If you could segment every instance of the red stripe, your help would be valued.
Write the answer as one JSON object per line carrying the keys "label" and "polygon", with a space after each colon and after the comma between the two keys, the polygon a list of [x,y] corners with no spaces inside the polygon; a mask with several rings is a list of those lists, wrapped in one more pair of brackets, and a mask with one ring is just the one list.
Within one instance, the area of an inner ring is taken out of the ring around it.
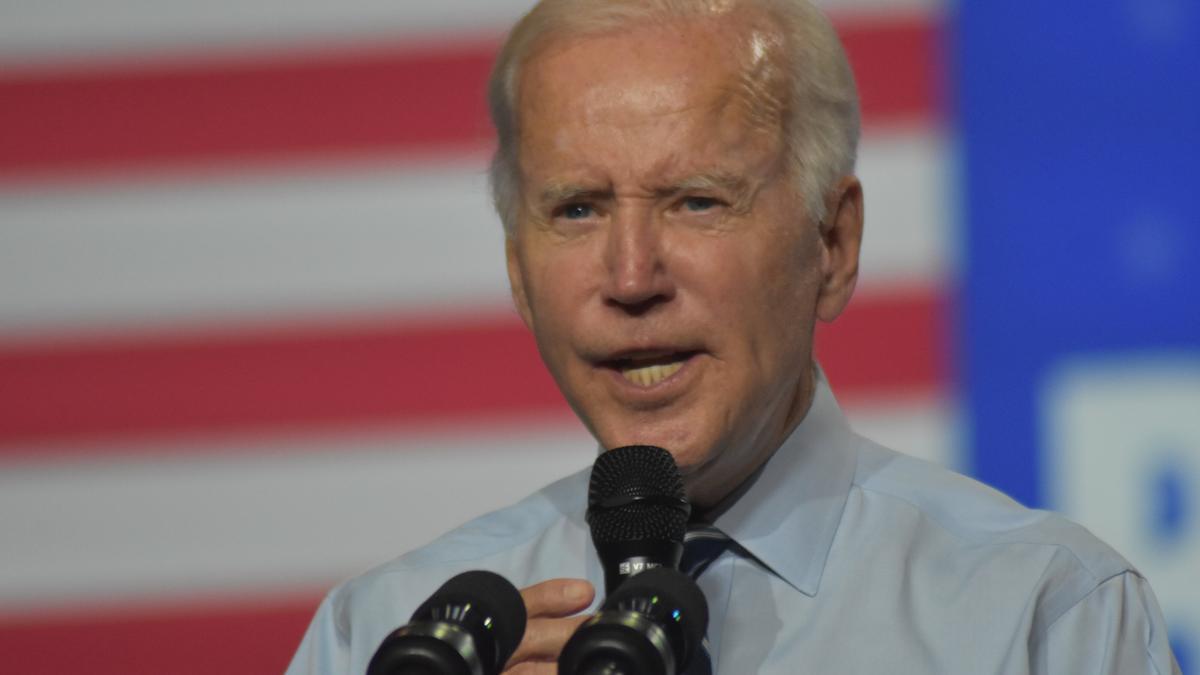
{"label": "red stripe", "polygon": [[[540,361],[531,337],[515,317],[505,315],[430,322],[396,321],[172,338],[129,337],[78,344],[0,344],[0,453],[24,453],[33,442],[156,435],[341,428],[369,424],[426,426],[503,418],[568,414],[565,404]],[[838,391],[850,396],[935,389],[945,382],[942,301],[930,292],[858,298],[846,316],[819,333],[819,355]]]}
{"label": "red stripe", "polygon": [[505,316],[442,322],[388,322],[221,335],[150,339],[133,337],[90,344],[0,348],[0,380],[7,382],[0,396],[0,444],[94,436],[361,425],[376,422],[423,424],[482,416],[557,411],[564,405],[521,323]]}
{"label": "red stripe", "polygon": [[83,671],[92,675],[127,675],[133,673],[169,673],[173,675],[257,675],[284,672],[320,599],[308,597],[287,601],[265,602],[261,605],[243,605],[95,613],[63,617],[12,617],[0,622],[0,649],[5,671],[25,675],[58,675]]}
{"label": "red stripe", "polygon": [[950,369],[951,330],[948,299],[939,293],[908,289],[900,289],[885,293],[875,292],[868,296],[855,297],[847,311],[833,323],[818,325],[816,344],[818,357],[834,389],[844,402],[864,398],[892,397],[898,394],[925,394],[942,392],[952,380]]}
{"label": "red stripe", "polygon": [[53,73],[9,73],[0,80],[0,109],[4,110],[5,133],[0,136],[0,175],[63,170],[100,170],[116,167],[256,158],[284,160],[308,156],[420,151],[459,144],[478,145],[488,137],[483,88],[495,48],[491,43],[415,51],[401,48],[309,54],[233,62],[127,66],[122,68]]}
{"label": "red stripe", "polygon": [[886,23],[852,23],[839,26],[839,31],[855,72],[866,125],[918,122],[939,122],[945,109],[944,91],[945,59],[942,48],[942,24],[929,17],[910,16],[889,18]]}
{"label": "red stripe", "polygon": [[[452,151],[486,145],[489,134],[483,90],[495,47],[493,41],[436,47],[393,46],[226,60],[140,64],[55,71],[41,68],[0,72],[0,113],[4,130],[0,137],[0,178],[64,172],[74,173],[204,162],[285,161],[313,157],[346,157]],[[857,19],[842,22],[840,29],[857,70],[867,123],[936,117],[939,27],[928,18]]]}

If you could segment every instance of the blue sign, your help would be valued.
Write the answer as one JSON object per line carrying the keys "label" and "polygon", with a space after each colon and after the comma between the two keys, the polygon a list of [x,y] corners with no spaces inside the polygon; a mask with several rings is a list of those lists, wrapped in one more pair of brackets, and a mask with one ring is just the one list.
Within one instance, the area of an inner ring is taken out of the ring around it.
{"label": "blue sign", "polygon": [[[956,109],[962,147],[964,222],[959,337],[969,467],[976,476],[1028,504],[1064,510],[1111,541],[1151,578],[1171,624],[1181,662],[1200,648],[1200,609],[1200,591],[1176,586],[1172,569],[1181,564],[1200,571],[1200,436],[1193,425],[1176,428],[1139,401],[1174,408],[1200,394],[1200,376],[1190,380],[1192,364],[1200,363],[1200,4],[1191,0],[959,2],[951,31]],[[1133,510],[1111,538],[1088,520],[1112,518],[1112,493],[1126,496]],[[1089,511],[1088,489],[1109,497],[1108,515]],[[1084,484],[1083,476],[1118,484]],[[1200,418],[1200,406],[1184,417]]]}

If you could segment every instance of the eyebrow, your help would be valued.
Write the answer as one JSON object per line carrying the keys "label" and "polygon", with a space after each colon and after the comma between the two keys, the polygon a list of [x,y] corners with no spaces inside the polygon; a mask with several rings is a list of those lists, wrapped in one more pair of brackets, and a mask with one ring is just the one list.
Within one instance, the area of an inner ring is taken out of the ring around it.
{"label": "eyebrow", "polygon": [[601,188],[591,188],[576,184],[560,183],[555,183],[547,186],[541,193],[539,202],[544,205],[560,204],[585,199],[593,199],[612,195],[611,189]]}
{"label": "eyebrow", "polygon": [[[715,190],[727,192],[731,195],[732,208],[737,212],[746,212],[758,190],[748,180],[739,175],[719,172],[694,174],[655,190],[657,196],[664,197],[697,190]],[[554,205],[572,202],[611,198],[614,194],[611,187],[588,187],[583,185],[570,183],[552,183],[544,188],[539,196],[539,202],[544,205]]]}
{"label": "eyebrow", "polygon": [[659,191],[662,195],[668,195],[695,190],[717,190],[724,191],[732,195],[731,208],[736,212],[743,212],[747,211],[757,191],[748,180],[739,175],[724,173],[702,173],[687,177]]}

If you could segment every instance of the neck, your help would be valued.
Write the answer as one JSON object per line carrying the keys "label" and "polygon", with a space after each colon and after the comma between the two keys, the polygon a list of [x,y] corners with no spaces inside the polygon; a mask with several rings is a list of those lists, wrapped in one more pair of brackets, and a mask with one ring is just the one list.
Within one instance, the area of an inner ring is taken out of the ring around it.
{"label": "neck", "polygon": [[799,379],[788,404],[762,427],[761,442],[746,444],[744,452],[735,454],[723,453],[704,469],[685,478],[685,483],[693,509],[693,520],[711,522],[734,503],[754,484],[766,464],[808,414],[815,396],[816,382],[816,366],[815,361]]}

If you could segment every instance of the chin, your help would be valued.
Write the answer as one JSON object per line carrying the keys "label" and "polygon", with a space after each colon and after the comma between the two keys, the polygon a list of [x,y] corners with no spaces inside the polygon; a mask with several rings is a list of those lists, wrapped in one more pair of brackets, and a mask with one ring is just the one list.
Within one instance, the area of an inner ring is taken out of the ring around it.
{"label": "chin", "polygon": [[685,478],[698,474],[703,469],[710,465],[714,458],[714,453],[706,451],[684,451],[671,453]]}
{"label": "chin", "polygon": [[682,474],[686,477],[692,474],[711,462],[712,453],[706,449],[700,449],[690,444],[667,440],[641,439],[621,445],[649,445],[659,447],[668,451],[674,459]]}
{"label": "chin", "polygon": [[[695,459],[700,453],[694,449],[695,441],[676,434],[650,433],[624,433],[602,434],[597,437],[602,446],[606,449],[635,445],[646,445],[659,447],[668,450],[681,468],[686,464],[693,464]],[[638,423],[629,424],[625,429],[637,429]]]}

